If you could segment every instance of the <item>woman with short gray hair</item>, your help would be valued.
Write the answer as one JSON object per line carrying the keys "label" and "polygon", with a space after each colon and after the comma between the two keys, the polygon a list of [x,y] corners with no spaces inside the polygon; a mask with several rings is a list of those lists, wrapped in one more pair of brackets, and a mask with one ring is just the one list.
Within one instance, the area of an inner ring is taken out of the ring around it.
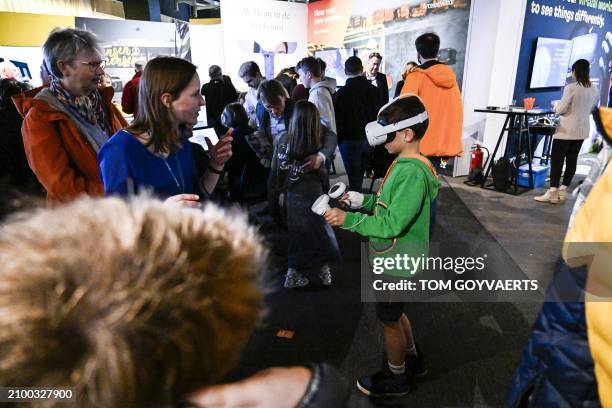
{"label": "woman with short gray hair", "polygon": [[97,160],[97,153],[110,136],[128,124],[112,103],[113,89],[108,87],[98,89],[104,74],[104,51],[93,33],[78,29],[67,28],[53,30],[43,46],[45,68],[51,75],[51,81],[48,87],[39,88],[14,98],[17,107],[25,118],[22,129],[24,144],[30,166],[46,190],[48,203],[69,201],[82,194],[101,196],[104,190],[101,182]]}

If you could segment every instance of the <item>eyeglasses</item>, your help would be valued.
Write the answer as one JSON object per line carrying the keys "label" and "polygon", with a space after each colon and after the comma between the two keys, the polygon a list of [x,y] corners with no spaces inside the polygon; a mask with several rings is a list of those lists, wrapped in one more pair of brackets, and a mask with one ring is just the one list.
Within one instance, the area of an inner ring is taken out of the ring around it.
{"label": "eyeglasses", "polygon": [[368,59],[370,59],[374,57],[375,57],[382,60],[382,57],[380,53],[376,52],[372,52],[371,54],[370,52]]}
{"label": "eyeglasses", "polygon": [[86,61],[77,61],[81,64],[83,64],[88,65],[91,72],[94,72],[98,70],[98,68],[104,69],[106,64],[106,60],[102,60],[100,61],[94,61],[90,62]]}

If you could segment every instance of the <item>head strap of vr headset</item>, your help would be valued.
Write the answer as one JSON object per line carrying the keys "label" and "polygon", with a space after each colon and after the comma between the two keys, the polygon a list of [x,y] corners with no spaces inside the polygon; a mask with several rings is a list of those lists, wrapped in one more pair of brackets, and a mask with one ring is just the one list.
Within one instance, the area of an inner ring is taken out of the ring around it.
{"label": "head strap of vr headset", "polygon": [[[376,121],[383,126],[383,130],[388,134],[394,132],[407,128],[416,124],[421,123],[428,119],[428,115],[426,111],[425,111],[417,115],[392,124],[387,124],[378,120]],[[420,99],[418,95],[412,94],[403,94],[392,100],[380,108],[378,115],[397,100],[409,97],[415,97]]]}
{"label": "head strap of vr headset", "polygon": [[386,125],[378,120],[378,123],[382,125],[386,134],[402,130],[408,128],[413,125],[421,123],[428,119],[428,115],[427,112],[423,112],[417,115],[403,120],[398,122]]}

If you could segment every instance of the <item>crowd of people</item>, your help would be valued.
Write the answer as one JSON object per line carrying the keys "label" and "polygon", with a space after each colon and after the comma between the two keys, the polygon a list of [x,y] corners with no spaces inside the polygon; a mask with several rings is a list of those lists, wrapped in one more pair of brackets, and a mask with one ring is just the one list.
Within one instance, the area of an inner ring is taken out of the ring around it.
{"label": "crowd of people", "polygon": [[[125,87],[122,100],[123,112],[135,114],[130,124],[112,102],[113,88],[104,84],[104,54],[94,34],[78,29],[55,29],[44,44],[44,67],[50,82],[34,90],[13,80],[0,84],[1,130],[10,130],[10,160],[10,185],[17,189],[46,193],[48,207],[7,223],[0,237],[0,260],[4,265],[0,290],[0,383],[33,386],[73,387],[80,406],[142,406],[183,404],[187,406],[370,406],[362,395],[380,397],[406,395],[428,371],[403,303],[382,297],[375,305],[382,332],[387,360],[378,372],[358,378],[355,390],[329,364],[273,369],[235,384],[202,388],[218,383],[235,363],[260,314],[262,295],[254,281],[266,262],[263,241],[239,210],[218,208],[227,201],[244,205],[267,201],[266,211],[286,234],[286,271],[282,285],[288,289],[306,286],[315,278],[324,286],[333,285],[333,266],[342,260],[334,228],[342,228],[368,238],[374,254],[401,251],[401,244],[419,244],[425,252],[435,223],[439,187],[438,172],[450,157],[461,156],[462,104],[453,69],[437,60],[441,39],[434,33],[423,34],[414,41],[419,63],[409,62],[391,101],[386,75],[380,72],[383,56],[377,52],[369,54],[366,67],[356,55],[345,61],[346,85],[338,89],[335,79],[326,76],[324,61],[307,56],[272,79],[264,77],[255,61],[244,62],[237,73],[249,90],[241,95],[217,64],[208,68],[209,82],[202,84],[194,64],[181,58],[161,56],[136,64],[134,77]],[[340,197],[341,206],[317,216],[311,209],[317,198],[328,191],[337,148],[348,176],[348,191]],[[220,138],[216,145],[207,140],[206,149],[189,141],[202,106],[206,105],[207,121]],[[369,167],[383,181],[376,194],[365,194],[362,183]]]}

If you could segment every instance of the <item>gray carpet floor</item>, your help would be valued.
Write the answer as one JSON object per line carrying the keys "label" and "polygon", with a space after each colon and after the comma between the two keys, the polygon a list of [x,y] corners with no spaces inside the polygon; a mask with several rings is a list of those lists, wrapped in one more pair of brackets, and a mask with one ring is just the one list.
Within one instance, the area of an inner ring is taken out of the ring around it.
{"label": "gray carpet floor", "polygon": [[[266,367],[281,365],[305,364],[315,361],[327,361],[335,365],[350,381],[380,369],[383,353],[382,339],[373,304],[360,302],[359,261],[360,237],[340,230],[337,234],[344,260],[341,264],[332,266],[335,281],[331,288],[314,284],[304,289],[290,291],[281,287],[285,265],[282,250],[278,251],[263,279],[268,290],[266,298],[268,313],[261,326],[253,335],[232,378],[242,377]],[[444,407],[501,406],[541,305],[541,298],[527,302],[470,303],[457,299],[443,303],[409,303],[405,310],[411,320],[416,338],[425,356],[430,374],[408,396],[386,400],[372,400],[377,406],[408,407]],[[532,199],[537,192],[529,192],[517,197],[463,185],[463,178],[443,178],[436,230],[431,241],[490,242],[500,247],[497,264],[526,278],[539,279],[545,285],[557,258],[571,209],[571,198],[564,204],[555,206],[537,203]],[[281,232],[275,231],[266,220],[259,220],[272,248],[281,248],[286,241]],[[292,339],[279,338],[275,335],[281,328],[296,333]],[[347,180],[339,165],[339,172],[332,181]],[[369,188],[369,179],[363,185]]]}

